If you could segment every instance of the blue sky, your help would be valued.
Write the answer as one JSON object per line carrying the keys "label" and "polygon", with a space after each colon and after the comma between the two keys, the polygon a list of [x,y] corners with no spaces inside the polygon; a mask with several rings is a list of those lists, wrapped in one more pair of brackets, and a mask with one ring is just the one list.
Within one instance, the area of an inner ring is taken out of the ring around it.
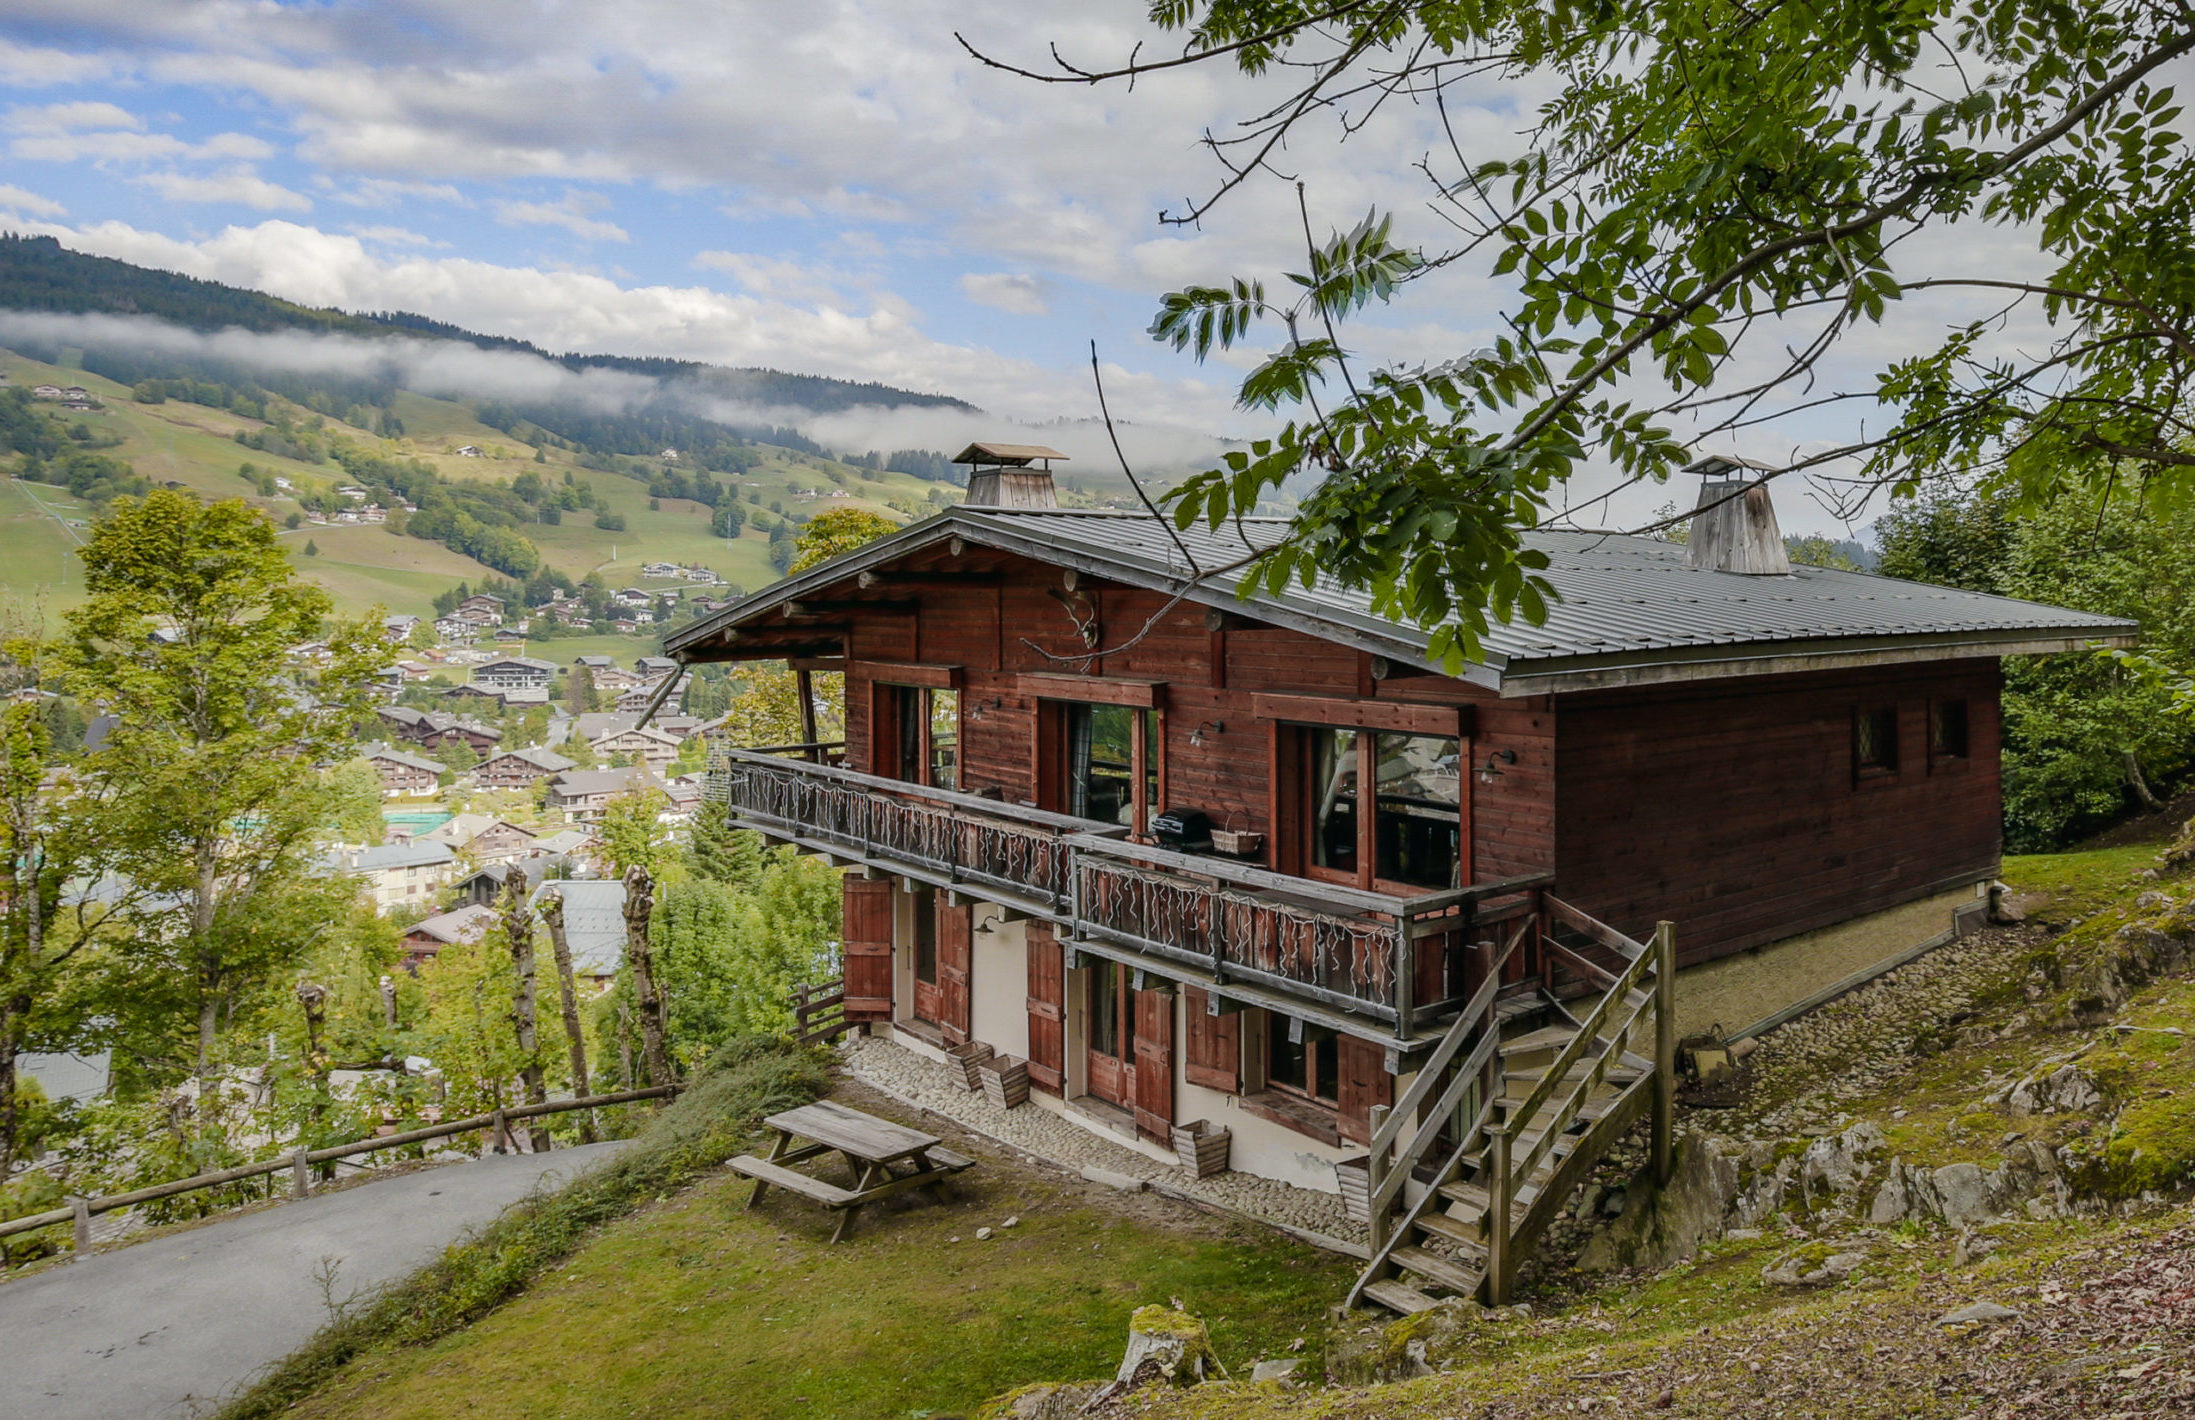
{"label": "blue sky", "polygon": [[[1200,367],[1143,334],[1159,294],[1182,284],[1299,268],[1303,241],[1293,182],[1252,182],[1194,230],[1162,225],[1157,212],[1209,191],[1221,172],[1196,139],[1271,98],[1217,65],[1177,71],[1126,88],[1042,85],[981,68],[953,37],[1034,64],[1050,45],[1093,65],[1120,58],[1140,39],[1165,49],[1137,0],[779,0],[621,0],[609,5],[547,0],[319,0],[9,0],[0,28],[0,228],[50,232],[80,249],[350,309],[402,308],[558,349],[675,356],[888,382],[962,396],[1006,422],[1093,415],[1088,342],[1099,342],[1115,413],[1136,425],[1137,452],[1200,453],[1209,435],[1258,432],[1227,398],[1243,362]],[[1342,144],[1327,117],[1284,156],[1323,232],[1377,205],[1397,211],[1404,241],[1441,242],[1415,163],[1434,139],[1427,115],[1399,104]],[[1378,315],[1352,337],[1372,360],[1446,359],[1491,339],[1500,291],[1460,267],[1414,289],[1409,306]],[[1512,149],[1535,94],[1493,86],[1451,99],[1459,127],[1484,152]],[[845,431],[842,442],[944,443],[975,428]],[[1824,431],[1769,427],[1743,452],[1774,459]],[[1796,489],[1779,495],[1789,524],[1815,525]],[[1689,490],[1667,489],[1617,507],[1631,516]]]}

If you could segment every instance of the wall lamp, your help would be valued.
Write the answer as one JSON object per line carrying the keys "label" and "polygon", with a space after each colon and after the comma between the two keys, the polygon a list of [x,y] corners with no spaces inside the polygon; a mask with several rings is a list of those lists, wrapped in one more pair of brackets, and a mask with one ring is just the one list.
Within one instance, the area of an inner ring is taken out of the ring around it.
{"label": "wall lamp", "polygon": [[984,718],[986,710],[1000,708],[1003,704],[1002,697],[994,696],[984,700],[974,701],[968,708],[969,717],[980,721]]}
{"label": "wall lamp", "polygon": [[1479,777],[1482,783],[1492,783],[1494,779],[1504,774],[1497,764],[1515,765],[1519,757],[1514,750],[1501,750],[1490,753],[1485,764],[1479,769]]}
{"label": "wall lamp", "polygon": [[1189,743],[1194,746],[1200,746],[1204,743],[1207,733],[1215,737],[1224,733],[1224,723],[1219,721],[1201,722],[1189,735]]}

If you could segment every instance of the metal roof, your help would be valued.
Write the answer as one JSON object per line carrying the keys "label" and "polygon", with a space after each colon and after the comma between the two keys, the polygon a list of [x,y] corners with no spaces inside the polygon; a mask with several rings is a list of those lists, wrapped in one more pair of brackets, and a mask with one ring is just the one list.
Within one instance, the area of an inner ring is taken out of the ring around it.
{"label": "metal roof", "polygon": [[[1681,545],[1614,533],[1535,529],[1522,540],[1550,560],[1544,575],[1558,594],[1543,625],[1497,622],[1488,630],[1479,662],[1465,666],[1461,678],[1513,695],[1868,663],[2041,653],[2098,644],[2132,645],[2137,626],[2133,621],[1869,574],[1795,565],[1789,575],[1753,576],[1690,567]],[[723,631],[765,616],[778,605],[950,537],[1169,592],[1427,668],[1428,632],[1375,613],[1368,594],[1325,583],[1237,600],[1231,575],[1196,587],[1183,548],[1201,569],[1221,566],[1278,543],[1290,524],[1283,518],[1248,519],[1213,530],[1200,523],[1179,533],[1179,548],[1167,525],[1145,513],[962,506],[782,582],[673,635],[666,649],[690,653]]]}
{"label": "metal roof", "polygon": [[950,461],[957,464],[1004,464],[1021,466],[1037,460],[1070,461],[1068,455],[1045,446],[978,441],[971,444]]}
{"label": "metal roof", "polygon": [[613,975],[623,963],[626,934],[624,917],[625,887],[619,879],[566,879],[543,881],[529,899],[538,913],[543,898],[554,893],[563,899],[566,936],[576,973],[598,976]]}

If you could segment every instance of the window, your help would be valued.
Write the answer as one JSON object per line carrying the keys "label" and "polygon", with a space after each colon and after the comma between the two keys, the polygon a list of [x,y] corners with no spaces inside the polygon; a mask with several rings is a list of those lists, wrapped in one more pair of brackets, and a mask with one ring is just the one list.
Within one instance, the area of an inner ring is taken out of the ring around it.
{"label": "window", "polygon": [[1898,718],[1895,706],[1863,707],[1855,713],[1855,760],[1857,768],[1862,775],[1895,772],[1898,766]]}
{"label": "window", "polygon": [[[1339,1039],[1329,1030],[1274,1015],[1268,1018],[1266,1079],[1269,1086],[1329,1105],[1338,1105]],[[1300,1037],[1291,1042],[1290,1034]]]}
{"label": "window", "polygon": [[950,790],[957,788],[959,711],[957,690],[932,690],[925,693],[928,701],[929,753],[929,775],[926,782],[935,787]]}
{"label": "window", "polygon": [[935,895],[932,890],[923,889],[914,894],[914,963],[916,979],[925,985],[937,985],[939,978],[938,928]]}
{"label": "window", "polygon": [[1124,706],[1075,702],[1064,705],[1064,783],[1060,801],[1066,815],[1128,826],[1141,830],[1159,809],[1157,711]]}
{"label": "window", "polygon": [[959,715],[958,692],[947,689],[925,689],[911,686],[879,685],[880,709],[878,732],[882,742],[881,767],[887,777],[949,790],[958,788],[958,741]]}
{"label": "window", "polygon": [[1969,754],[1968,706],[1964,699],[1932,702],[1930,730],[1930,755],[1932,759],[1964,759]]}
{"label": "window", "polygon": [[[1447,888],[1461,883],[1463,838],[1460,740],[1452,737],[1373,733],[1344,728],[1308,728],[1303,731],[1307,746],[1305,822],[1309,833],[1307,860],[1312,873],[1369,887],[1382,882],[1422,888]],[[1368,780],[1374,785],[1371,820],[1364,821],[1359,786]]]}

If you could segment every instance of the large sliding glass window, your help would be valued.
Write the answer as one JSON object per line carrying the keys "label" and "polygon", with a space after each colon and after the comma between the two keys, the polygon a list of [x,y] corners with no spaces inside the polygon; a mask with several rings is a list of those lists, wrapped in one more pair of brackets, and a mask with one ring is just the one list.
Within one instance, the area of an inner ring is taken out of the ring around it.
{"label": "large sliding glass window", "polygon": [[[1303,767],[1306,796],[1303,819],[1308,837],[1306,858],[1312,874],[1368,887],[1381,883],[1421,888],[1445,888],[1461,884],[1463,841],[1460,742],[1457,738],[1369,732],[1346,728],[1304,728],[1305,752]],[[1367,822],[1362,785],[1372,784],[1370,818]]]}
{"label": "large sliding glass window", "polygon": [[[1072,816],[1142,829],[1160,808],[1158,797],[1157,713],[1153,710],[1103,704],[1069,703],[1064,706],[1064,791],[1061,796],[1062,811]],[[1140,823],[1136,812],[1139,799],[1143,807]]]}

